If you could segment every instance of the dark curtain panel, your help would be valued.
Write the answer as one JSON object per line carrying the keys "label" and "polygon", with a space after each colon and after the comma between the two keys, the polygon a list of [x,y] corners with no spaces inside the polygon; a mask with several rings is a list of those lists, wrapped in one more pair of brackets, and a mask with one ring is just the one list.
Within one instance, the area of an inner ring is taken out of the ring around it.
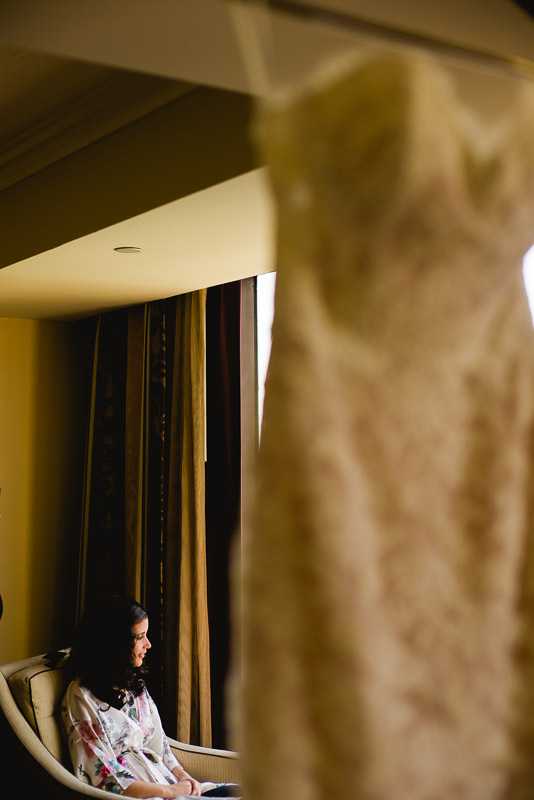
{"label": "dark curtain panel", "polygon": [[158,705],[168,734],[183,741],[209,746],[211,742],[211,709],[206,577],[205,520],[205,310],[206,290],[102,315],[96,327],[92,398],[87,459],[86,485],[79,579],[78,612],[98,594],[109,591],[128,592],[149,610],[152,649],[150,656],[150,689]]}
{"label": "dark curtain panel", "polygon": [[229,551],[232,539],[238,527],[240,506],[241,443],[240,438],[240,354],[241,281],[209,288],[207,293],[206,322],[207,360],[206,366],[207,396],[206,522],[208,578],[208,601],[210,624],[211,662],[212,720],[213,746],[223,748],[227,746],[225,723],[226,718],[225,685],[229,663],[230,629]]}

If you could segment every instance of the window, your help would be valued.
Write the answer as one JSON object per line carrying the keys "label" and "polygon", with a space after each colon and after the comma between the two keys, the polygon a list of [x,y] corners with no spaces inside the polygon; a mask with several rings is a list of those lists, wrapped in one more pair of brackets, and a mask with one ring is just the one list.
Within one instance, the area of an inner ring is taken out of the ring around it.
{"label": "window", "polygon": [[264,389],[271,349],[271,332],[274,313],[274,299],[276,279],[276,273],[273,272],[257,276],[256,293],[256,322],[257,344],[257,378],[258,400],[257,404],[258,412],[258,429],[261,435],[261,424],[263,413]]}
{"label": "window", "polygon": [[534,244],[526,253],[523,260],[523,278],[530,309],[532,318],[534,323]]}

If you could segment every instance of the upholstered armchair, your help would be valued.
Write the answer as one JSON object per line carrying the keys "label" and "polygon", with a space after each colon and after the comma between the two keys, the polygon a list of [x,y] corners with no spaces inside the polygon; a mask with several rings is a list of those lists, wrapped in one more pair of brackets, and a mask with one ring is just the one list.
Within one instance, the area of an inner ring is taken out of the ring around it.
{"label": "upholstered armchair", "polygon": [[[42,791],[46,797],[48,792],[57,800],[73,800],[82,795],[98,798],[109,797],[109,793],[83,783],[73,774],[59,719],[60,704],[66,687],[65,674],[60,662],[54,666],[43,655],[0,666],[0,725],[5,777],[13,776],[13,784],[19,794]],[[200,781],[227,782],[239,782],[239,760],[236,752],[194,746],[169,739],[171,747],[184,768]]]}

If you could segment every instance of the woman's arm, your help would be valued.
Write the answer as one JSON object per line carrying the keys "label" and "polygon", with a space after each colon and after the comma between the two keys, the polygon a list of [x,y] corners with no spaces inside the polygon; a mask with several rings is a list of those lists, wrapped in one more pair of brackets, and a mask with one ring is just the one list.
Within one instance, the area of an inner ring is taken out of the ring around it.
{"label": "woman's arm", "polygon": [[191,789],[188,794],[194,796],[199,796],[202,792],[201,784],[186,772],[173,753],[171,749],[161,723],[159,712],[153,700],[145,688],[144,694],[139,697],[138,703],[146,702],[154,729],[152,737],[147,743],[149,747],[159,754],[162,758],[163,762],[179,781],[189,781],[191,785]]}
{"label": "woman's arm", "polygon": [[160,798],[174,798],[182,796],[190,796],[193,792],[193,779],[188,778],[180,781],[174,784],[161,784],[136,780],[121,793],[122,795],[140,799],[157,797]]}

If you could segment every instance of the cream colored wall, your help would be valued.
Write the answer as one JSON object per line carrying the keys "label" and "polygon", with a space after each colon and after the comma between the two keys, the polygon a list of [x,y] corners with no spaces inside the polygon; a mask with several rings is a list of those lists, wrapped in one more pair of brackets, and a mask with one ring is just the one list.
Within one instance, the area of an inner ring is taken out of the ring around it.
{"label": "cream colored wall", "polygon": [[75,593],[77,542],[83,474],[83,441],[85,430],[86,365],[84,333],[86,324],[9,319],[0,319],[0,590],[4,603],[4,614],[0,622],[0,663],[27,657],[63,644],[72,623]]}

